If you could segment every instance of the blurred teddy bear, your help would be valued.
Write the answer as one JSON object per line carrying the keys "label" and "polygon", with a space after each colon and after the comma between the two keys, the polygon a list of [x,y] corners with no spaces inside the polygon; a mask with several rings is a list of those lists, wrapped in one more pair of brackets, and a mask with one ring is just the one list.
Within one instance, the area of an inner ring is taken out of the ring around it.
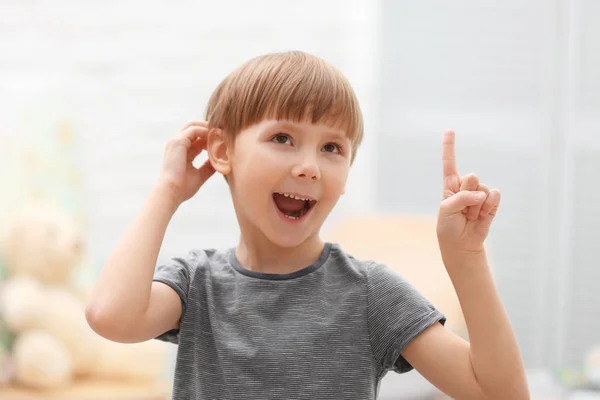
{"label": "blurred teddy bear", "polygon": [[85,300],[83,292],[71,283],[71,275],[81,259],[83,251],[83,235],[74,222],[57,207],[41,203],[28,205],[12,222],[6,233],[4,246],[5,265],[7,277],[0,287],[0,317],[15,337],[10,354],[14,380],[25,386],[46,389],[67,385],[74,379],[83,378],[153,380],[160,378],[166,359],[166,349],[164,344],[156,341],[134,344],[120,344],[106,340],[91,330],[85,318]]}

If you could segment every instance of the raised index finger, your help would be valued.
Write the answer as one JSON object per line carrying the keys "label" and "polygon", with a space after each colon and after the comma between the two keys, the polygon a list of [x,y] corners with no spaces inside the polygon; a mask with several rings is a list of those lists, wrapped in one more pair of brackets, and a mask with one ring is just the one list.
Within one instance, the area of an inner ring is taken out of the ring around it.
{"label": "raised index finger", "polygon": [[443,170],[444,182],[450,177],[458,176],[458,172],[456,164],[455,147],[454,145],[455,141],[455,134],[453,130],[448,130],[444,132],[443,139],[442,156]]}

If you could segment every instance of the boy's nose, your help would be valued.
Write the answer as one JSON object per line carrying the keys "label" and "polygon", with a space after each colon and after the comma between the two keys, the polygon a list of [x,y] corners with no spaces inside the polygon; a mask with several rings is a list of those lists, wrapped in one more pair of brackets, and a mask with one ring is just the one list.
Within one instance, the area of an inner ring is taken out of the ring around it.
{"label": "boy's nose", "polygon": [[294,167],[292,172],[294,177],[303,178],[307,178],[315,181],[320,179],[320,171],[316,159],[313,157],[305,157]]}

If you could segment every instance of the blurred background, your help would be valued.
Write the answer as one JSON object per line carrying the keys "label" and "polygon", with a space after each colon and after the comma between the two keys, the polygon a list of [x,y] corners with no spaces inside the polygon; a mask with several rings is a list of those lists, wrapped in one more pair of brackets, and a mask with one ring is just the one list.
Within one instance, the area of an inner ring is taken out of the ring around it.
{"label": "blurred background", "polygon": [[[0,223],[4,228],[23,205],[36,199],[57,204],[82,226],[85,249],[75,277],[81,287],[89,285],[148,194],[160,169],[165,140],[189,120],[202,118],[211,91],[230,71],[248,59],[264,53],[300,49],[321,56],[339,68],[351,80],[362,106],[365,119],[365,139],[352,170],[348,188],[324,229],[331,232],[354,218],[378,219],[378,224],[419,220],[432,228],[441,192],[441,141],[443,129],[452,128],[457,132],[457,160],[460,174],[476,172],[487,185],[503,190],[502,204],[488,241],[496,282],[516,332],[537,399],[593,398],[594,375],[599,382],[600,360],[592,351],[600,342],[600,301],[598,257],[600,192],[597,185],[600,157],[600,0],[454,0],[410,0],[202,1],[18,1],[0,0]],[[196,247],[226,248],[236,244],[238,230],[225,181],[211,178],[199,195],[180,207],[167,232],[158,262]],[[380,398],[436,398],[434,392],[412,372],[403,376],[385,376]],[[168,380],[172,373],[172,353],[167,359],[164,375]],[[418,257],[413,264],[397,267],[419,270]]]}

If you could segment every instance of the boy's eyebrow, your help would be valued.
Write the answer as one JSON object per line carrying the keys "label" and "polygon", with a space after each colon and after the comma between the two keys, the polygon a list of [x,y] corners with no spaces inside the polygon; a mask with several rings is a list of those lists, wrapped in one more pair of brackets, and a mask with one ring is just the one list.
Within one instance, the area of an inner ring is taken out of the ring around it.
{"label": "boy's eyebrow", "polygon": [[346,140],[350,141],[350,139],[347,134],[336,131],[326,131],[325,134],[336,138],[343,141]]}
{"label": "boy's eyebrow", "polygon": [[286,121],[277,121],[275,125],[275,126],[279,126],[285,129],[288,129],[293,131],[296,132],[299,130],[294,124]]}

